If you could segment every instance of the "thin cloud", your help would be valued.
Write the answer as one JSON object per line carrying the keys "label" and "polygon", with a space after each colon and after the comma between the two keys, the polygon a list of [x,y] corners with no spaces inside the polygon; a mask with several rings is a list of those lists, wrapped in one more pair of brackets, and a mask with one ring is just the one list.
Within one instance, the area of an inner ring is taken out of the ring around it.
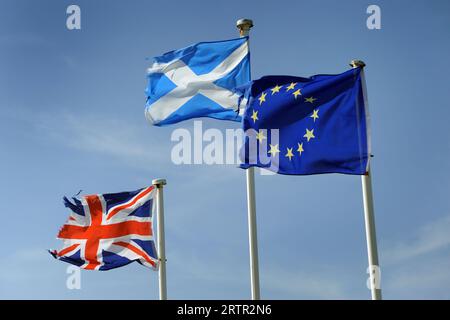
{"label": "thin cloud", "polygon": [[293,299],[345,299],[347,295],[341,283],[334,278],[329,278],[322,274],[313,274],[297,270],[293,271],[285,270],[271,269],[266,271],[262,278],[262,285],[265,289],[278,295],[281,294],[282,298],[289,297]]}
{"label": "thin cloud", "polygon": [[[111,115],[97,114],[76,114],[67,111],[57,114],[42,114],[33,119],[33,124],[39,133],[40,137],[70,148],[85,152],[107,156],[111,160],[117,160],[132,167],[148,171],[156,168],[163,172],[177,172],[190,181],[190,183],[203,184],[210,181],[212,175],[216,184],[224,183],[230,180],[240,180],[239,182],[244,183],[245,171],[237,168],[237,165],[208,165],[204,164],[196,165],[175,165],[171,159],[171,149],[177,142],[170,141],[170,134],[166,131],[162,131],[158,128],[147,126],[138,126],[134,123]],[[188,127],[192,135],[193,129]]]}
{"label": "thin cloud", "polygon": [[387,264],[393,264],[401,262],[408,259],[412,259],[421,256],[446,248],[450,247],[450,215],[446,215],[428,224],[421,228],[411,243],[406,243],[404,242],[396,244],[386,249],[383,255],[383,260],[385,260]]}
{"label": "thin cloud", "polygon": [[420,259],[411,263],[398,264],[393,271],[389,271],[387,279],[382,280],[382,288],[386,294],[386,298],[405,299],[449,299],[450,295],[448,289],[450,286],[450,274],[448,271],[450,268],[450,258],[439,256],[431,259]]}
{"label": "thin cloud", "polygon": [[143,169],[147,169],[154,165],[162,165],[170,161],[170,154],[154,134],[149,134],[135,127],[135,124],[130,123],[123,119],[118,120],[114,118],[102,115],[75,115],[67,112],[55,115],[41,115],[37,122],[36,127],[39,132],[44,134],[44,138],[50,139],[62,145],[82,151],[103,155]]}

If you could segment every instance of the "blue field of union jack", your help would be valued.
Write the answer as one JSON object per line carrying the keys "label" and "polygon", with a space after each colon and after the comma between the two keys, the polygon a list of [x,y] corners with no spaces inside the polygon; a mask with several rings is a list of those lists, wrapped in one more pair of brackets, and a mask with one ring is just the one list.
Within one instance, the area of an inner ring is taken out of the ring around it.
{"label": "blue field of union jack", "polygon": [[50,252],[55,258],[78,266],[88,270],[108,270],[126,265],[134,261],[138,262],[145,266],[155,269],[158,267],[158,259],[153,236],[152,215],[154,204],[155,187],[151,186],[136,191],[106,194],[87,195],[80,198],[72,198],[72,202],[64,196],[64,205],[72,210],[68,219],[59,232],[57,238],[62,240],[65,246],[60,250],[51,250]]}

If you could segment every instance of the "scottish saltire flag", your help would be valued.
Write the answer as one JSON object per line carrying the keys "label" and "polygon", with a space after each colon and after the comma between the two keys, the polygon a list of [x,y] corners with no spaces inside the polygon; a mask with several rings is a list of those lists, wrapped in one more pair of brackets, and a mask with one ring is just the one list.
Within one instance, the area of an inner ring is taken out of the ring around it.
{"label": "scottish saltire flag", "polygon": [[361,79],[361,68],[355,68],[338,75],[317,75],[307,78],[288,76],[267,76],[253,82],[241,89],[242,95],[248,98],[244,115],[243,126],[247,133],[241,154],[241,169],[253,166],[262,167],[281,174],[300,175],[327,173],[337,173],[362,175],[367,172],[369,157],[368,117]]}
{"label": "scottish saltire flag", "polygon": [[145,113],[147,118],[153,125],[160,126],[168,125],[192,118],[207,117],[224,120],[241,121],[238,106],[239,97],[235,92],[235,88],[243,85],[250,80],[250,68],[248,42],[248,37],[215,42],[203,42],[181,49],[169,52],[156,58],[152,67],[148,69],[148,84],[146,91],[147,99]]}
{"label": "scottish saltire flag", "polygon": [[107,270],[123,266],[134,261],[154,269],[158,268],[158,259],[153,238],[152,223],[153,200],[155,193],[154,186],[135,191],[107,194],[97,194],[84,196],[80,198],[72,198],[72,202],[64,196],[64,205],[72,210],[68,220],[60,230],[57,237],[63,241],[63,247],[60,251],[55,250],[49,251],[55,258],[89,270]]}

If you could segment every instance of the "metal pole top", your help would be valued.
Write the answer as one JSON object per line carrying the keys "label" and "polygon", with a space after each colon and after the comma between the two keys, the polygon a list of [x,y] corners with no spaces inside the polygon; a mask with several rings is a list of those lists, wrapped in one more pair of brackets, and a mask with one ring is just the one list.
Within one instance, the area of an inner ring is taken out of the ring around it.
{"label": "metal pole top", "polygon": [[358,67],[363,68],[367,65],[361,60],[353,60],[350,62],[350,66],[353,68],[357,68]]}
{"label": "metal pole top", "polygon": [[253,21],[250,19],[242,18],[244,19],[239,19],[236,23],[236,25],[239,30],[241,36],[245,36],[248,35],[250,28],[253,27]]}
{"label": "metal pole top", "polygon": [[154,179],[152,182],[152,184],[156,186],[158,188],[159,188],[167,184],[165,179],[164,179],[158,178],[160,179]]}

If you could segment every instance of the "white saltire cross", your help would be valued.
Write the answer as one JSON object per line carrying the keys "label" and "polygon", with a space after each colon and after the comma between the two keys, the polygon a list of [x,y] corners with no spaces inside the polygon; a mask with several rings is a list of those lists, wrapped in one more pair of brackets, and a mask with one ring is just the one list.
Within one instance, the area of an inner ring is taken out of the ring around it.
{"label": "white saltire cross", "polygon": [[227,109],[238,110],[238,95],[227,89],[216,85],[213,82],[224,77],[234,69],[248,53],[248,43],[246,41],[234,51],[224,60],[209,73],[200,75],[195,74],[182,60],[176,60],[168,63],[162,64],[155,63],[152,67],[148,69],[148,73],[164,73],[177,87],[151,104],[151,107],[146,109],[146,117],[154,123],[166,118],[196,95],[201,94],[223,107]]}

